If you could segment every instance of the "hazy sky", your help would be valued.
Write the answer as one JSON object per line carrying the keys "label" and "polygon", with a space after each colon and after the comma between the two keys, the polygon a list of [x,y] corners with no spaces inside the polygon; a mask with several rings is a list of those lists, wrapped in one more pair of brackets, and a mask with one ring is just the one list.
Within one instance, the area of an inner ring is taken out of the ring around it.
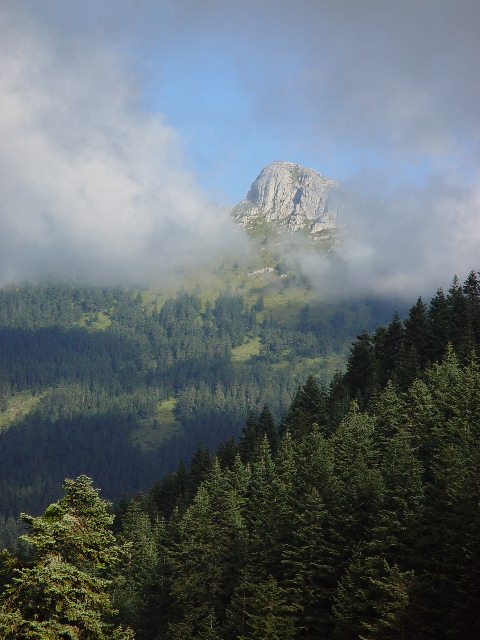
{"label": "hazy sky", "polygon": [[[238,244],[238,235],[220,212],[205,205],[210,199],[228,205],[240,200],[264,164],[280,158],[309,166],[343,183],[339,206],[355,234],[339,253],[339,262],[359,288],[375,278],[377,290],[426,288],[445,283],[442,279],[480,265],[479,163],[480,149],[480,3],[476,0],[273,0],[239,1],[85,0],[0,1],[0,112],[0,283],[45,272],[126,273],[136,277],[175,266],[186,256],[195,259]],[[332,267],[308,259],[313,277],[322,280]]]}

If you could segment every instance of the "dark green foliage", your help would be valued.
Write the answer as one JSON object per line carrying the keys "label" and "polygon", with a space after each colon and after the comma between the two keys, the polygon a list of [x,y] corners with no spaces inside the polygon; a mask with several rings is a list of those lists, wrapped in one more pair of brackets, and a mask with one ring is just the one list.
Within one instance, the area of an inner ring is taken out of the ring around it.
{"label": "dark green foliage", "polygon": [[121,619],[132,626],[141,627],[145,613],[145,602],[151,586],[155,580],[157,572],[157,551],[156,538],[158,533],[153,526],[147,513],[143,510],[137,501],[132,501],[122,519],[119,541],[128,545],[128,553],[123,561],[121,573],[116,579],[115,590],[115,605],[119,612]]}
{"label": "dark green foliage", "polygon": [[377,367],[378,382],[381,387],[385,385],[389,379],[393,378],[395,381],[401,373],[400,371],[405,342],[405,330],[398,314],[395,314],[394,318],[384,331],[377,331],[375,341],[375,350],[377,354],[378,363]]}
{"label": "dark green foliage", "polygon": [[289,604],[287,594],[273,577],[269,576],[268,578],[252,585],[247,599],[245,615],[245,633],[240,636],[243,640],[294,640],[294,626],[291,614],[292,608]]}
{"label": "dark green foliage", "polygon": [[[81,638],[87,640],[106,640],[112,637],[113,630],[107,619],[114,613],[109,592],[110,582],[107,578],[113,567],[119,562],[121,550],[116,544],[110,529],[113,517],[108,514],[105,502],[100,499],[89,478],[82,476],[75,480],[67,480],[65,484],[65,496],[57,502],[50,505],[41,517],[24,516],[30,532],[23,539],[35,549],[35,558],[33,562],[14,570],[13,578],[0,599],[0,636],[6,640],[19,640],[23,639],[54,640],[58,638]],[[131,633],[118,631],[115,637],[132,638]]]}
{"label": "dark green foliage", "polygon": [[[327,392],[312,375],[298,388],[276,431],[277,415],[263,402],[252,410],[245,401],[253,389],[246,384],[191,386],[185,364],[183,387],[177,390],[177,415],[201,441],[202,429],[227,435],[245,425],[239,441],[227,440],[212,459],[204,445],[196,449],[189,465],[181,464],[148,493],[118,507],[121,520],[118,537],[129,549],[114,577],[117,622],[133,626],[139,640],[275,640],[460,640],[480,637],[480,370],[471,346],[478,346],[479,282],[472,272],[462,288],[455,279],[447,295],[439,291],[427,308],[419,298],[404,323],[397,314],[386,328],[360,335],[353,345],[346,375],[336,375]],[[243,337],[254,318],[241,302],[226,295],[203,311],[194,296],[182,294],[157,315],[162,335],[168,334],[181,352],[192,348],[192,364],[201,350],[194,339],[197,329],[235,345],[235,331]],[[147,385],[130,390],[129,406],[148,415],[157,387]],[[58,571],[50,563],[40,577],[47,586],[55,575],[59,594],[72,588],[73,573]],[[82,386],[70,388],[69,415],[73,420],[78,403],[95,404],[95,397]],[[9,605],[13,587],[3,587],[8,624],[19,624],[29,613]],[[301,318],[301,335],[316,335],[314,311],[305,308]],[[32,589],[31,573],[43,556],[17,564],[28,589]],[[3,585],[11,581],[16,568],[11,556],[4,555],[0,569]],[[263,343],[280,347],[281,335],[274,336],[275,322],[265,321]],[[76,571],[82,562],[68,536],[63,547]],[[102,568],[82,584],[88,596],[101,579]],[[112,604],[100,598],[90,609],[96,618]],[[229,309],[245,319],[232,333],[228,325],[235,320]],[[140,323],[133,300],[129,323]],[[56,523],[58,502],[46,511]],[[52,414],[60,400],[50,399]]]}
{"label": "dark green foliage", "polygon": [[252,414],[248,418],[245,426],[242,432],[242,436],[239,451],[242,458],[245,462],[252,461],[257,455],[265,435],[271,448],[275,452],[278,442],[278,432],[272,415],[268,407],[264,406],[261,412],[256,416]]}
{"label": "dark green foliage", "polygon": [[293,435],[297,437],[307,434],[314,423],[326,430],[327,420],[327,411],[326,409],[327,397],[326,391],[318,384],[313,375],[310,375],[304,384],[296,390],[292,403],[289,409],[286,413],[282,421],[282,431],[288,430]]}
{"label": "dark green foliage", "polygon": [[432,362],[438,361],[444,353],[450,338],[450,331],[451,325],[449,317],[449,306],[443,290],[439,289],[431,301],[428,314],[429,327],[428,338],[429,345],[428,346],[429,361]]}
{"label": "dark green foliage", "polygon": [[378,364],[372,339],[366,332],[356,337],[357,339],[352,346],[345,377],[345,381],[349,391],[350,397],[355,398],[363,408],[376,391],[378,384]]}
{"label": "dark green foliage", "polygon": [[417,303],[411,308],[408,316],[405,322],[405,349],[414,351],[418,358],[419,367],[424,368],[428,360],[429,335],[427,309],[421,298],[418,298]]}
{"label": "dark green foliage", "polygon": [[170,625],[171,638],[203,638],[206,628],[215,628],[210,623],[212,612],[215,616],[215,620],[224,619],[226,607],[232,594],[245,552],[245,527],[241,506],[241,497],[237,488],[232,487],[227,474],[221,470],[216,459],[208,476],[181,521],[179,529],[179,541],[172,551],[172,561],[175,579],[172,585],[172,592],[182,616]]}
{"label": "dark green foliage", "polygon": [[334,604],[335,627],[331,637],[336,640],[406,640],[411,637],[406,630],[406,613],[409,603],[409,593],[413,577],[413,571],[402,572],[396,565],[391,566],[380,556],[360,556],[354,559],[339,584]]}
{"label": "dark green foliage", "polygon": [[[269,410],[249,416],[239,443],[231,441],[219,450],[222,462],[212,465],[206,450],[198,450],[188,471],[182,467],[157,487],[145,501],[137,503],[153,515],[157,507],[168,516],[162,530],[162,589],[157,586],[139,609],[146,620],[157,620],[158,638],[272,639],[411,640],[476,638],[480,634],[479,608],[480,492],[480,375],[475,358],[461,355],[474,334],[468,324],[475,314],[477,280],[471,276],[463,291],[455,282],[447,297],[439,292],[428,310],[419,299],[403,324],[397,315],[388,327],[371,336],[363,333],[354,344],[346,375],[337,375],[327,393],[312,376],[297,390],[281,422],[280,442]],[[140,638],[155,638],[155,634],[131,618]],[[452,328],[454,314],[468,320],[456,334]],[[442,363],[429,366],[434,354],[443,354]],[[437,342],[431,328],[436,325],[443,330]],[[458,358],[448,342],[453,342],[461,352]],[[145,516],[138,515],[139,527]]]}
{"label": "dark green foliage", "polygon": [[[279,421],[300,381],[312,370],[329,379],[329,362],[318,357],[334,353],[341,356],[359,326],[373,327],[380,317],[385,318],[389,305],[368,302],[314,304],[308,313],[301,314],[299,326],[275,319],[263,308],[261,296],[251,304],[231,290],[204,304],[197,292],[181,292],[169,299],[124,288],[106,288],[40,283],[0,289],[0,430],[8,425],[0,450],[0,540],[12,547],[18,534],[16,520],[20,509],[38,512],[57,497],[62,480],[67,476],[83,473],[96,478],[109,498],[116,499],[122,490],[128,494],[148,488],[155,480],[174,470],[181,458],[188,460],[199,445],[213,450],[228,439],[239,435],[249,413],[257,415],[266,404],[274,419],[267,417],[259,433],[268,432],[272,451],[276,446],[276,431],[272,424]],[[247,342],[261,343],[260,353],[237,366],[232,349]],[[175,418],[164,418],[158,404],[166,400],[173,409]],[[234,446],[218,453],[222,465],[236,456]],[[185,506],[196,490],[195,482],[185,491]],[[166,485],[161,501],[170,513]]]}

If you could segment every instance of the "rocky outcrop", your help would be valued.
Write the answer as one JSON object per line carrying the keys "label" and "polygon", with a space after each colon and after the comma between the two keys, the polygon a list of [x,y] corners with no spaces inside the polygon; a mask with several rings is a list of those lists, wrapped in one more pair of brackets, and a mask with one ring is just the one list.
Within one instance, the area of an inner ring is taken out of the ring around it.
{"label": "rocky outcrop", "polygon": [[313,170],[288,162],[273,162],[264,168],[252,185],[244,200],[233,209],[232,216],[245,230],[252,230],[263,227],[280,231],[285,230],[291,232],[302,231],[315,236],[336,228],[337,212],[329,206],[328,197],[336,183]]}

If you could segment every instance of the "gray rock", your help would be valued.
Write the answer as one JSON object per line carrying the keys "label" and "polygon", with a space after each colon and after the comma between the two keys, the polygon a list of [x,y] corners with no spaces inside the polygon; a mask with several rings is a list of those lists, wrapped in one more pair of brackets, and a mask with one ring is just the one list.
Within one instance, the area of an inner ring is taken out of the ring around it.
{"label": "gray rock", "polygon": [[321,175],[315,171],[290,162],[277,161],[270,164],[263,169],[252,185],[244,200],[233,209],[232,216],[244,229],[250,230],[263,226],[280,231],[296,232],[303,231],[314,236],[336,228],[337,211],[329,207],[328,198],[332,188],[337,185],[334,181]]}

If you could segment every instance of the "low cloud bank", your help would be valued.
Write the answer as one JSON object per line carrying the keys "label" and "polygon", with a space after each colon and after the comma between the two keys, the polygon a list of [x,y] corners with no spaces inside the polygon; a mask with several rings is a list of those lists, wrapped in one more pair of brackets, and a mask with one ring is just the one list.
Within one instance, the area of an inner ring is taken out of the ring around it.
{"label": "low cloud bank", "polygon": [[186,166],[179,136],[161,117],[145,114],[138,104],[135,82],[118,55],[94,42],[78,38],[70,43],[11,6],[4,5],[0,11],[0,55],[2,62],[0,81],[0,194],[0,285],[27,279],[50,277],[65,279],[73,277],[95,282],[154,283],[173,276],[178,269],[207,262],[242,244],[242,238],[224,210],[209,205]]}
{"label": "low cloud bank", "polygon": [[430,296],[438,287],[447,287],[456,272],[462,280],[470,269],[480,269],[480,189],[447,179],[443,176],[422,187],[385,189],[385,185],[373,182],[342,185],[334,196],[336,206],[339,210],[341,227],[338,241],[327,255],[317,252],[297,253],[295,257],[316,288],[325,294],[343,297],[374,295],[385,297],[398,297],[409,300],[418,295]]}

